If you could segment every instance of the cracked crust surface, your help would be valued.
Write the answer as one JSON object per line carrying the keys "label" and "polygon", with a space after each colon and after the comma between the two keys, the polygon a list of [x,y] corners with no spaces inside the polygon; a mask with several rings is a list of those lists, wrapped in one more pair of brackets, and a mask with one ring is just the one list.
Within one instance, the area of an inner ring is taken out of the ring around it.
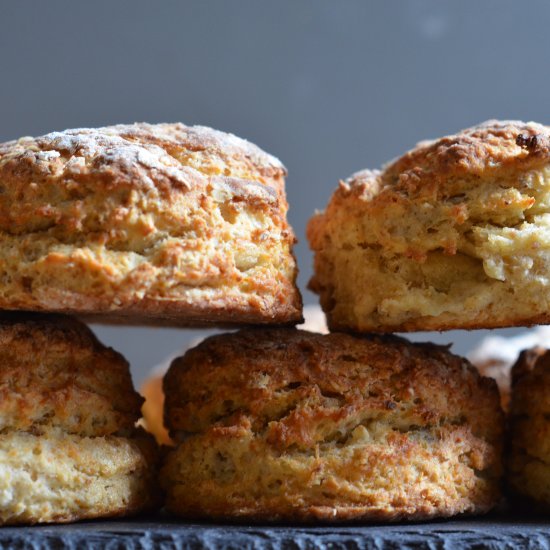
{"label": "cracked crust surface", "polygon": [[535,123],[491,121],[434,141],[424,142],[380,171],[364,170],[343,181],[332,197],[325,212],[316,214],[308,224],[307,235],[315,256],[315,273],[309,286],[320,295],[331,329],[380,332],[491,328],[527,325],[550,322],[550,281],[547,276],[550,265],[550,127]]}
{"label": "cracked crust surface", "polygon": [[78,314],[93,319],[114,322],[127,321],[187,325],[238,323],[295,323],[301,320],[301,298],[295,285],[296,267],[292,251],[295,238],[286,220],[287,205],[284,189],[285,169],[279,161],[247,141],[209,128],[170,124],[139,124],[90,129],[75,129],[0,144],[0,309],[44,310]]}
{"label": "cracked crust surface", "polygon": [[[164,402],[163,379],[171,363],[171,358],[152,368],[152,370],[149,377],[144,381],[140,389],[141,395],[145,398],[145,402],[142,408],[143,417],[142,422],[143,427],[150,433],[154,435],[159,445],[173,445],[164,423],[163,413],[164,407]],[[326,326],[326,318],[319,305],[306,305],[303,310],[305,322],[298,326],[299,329],[326,334],[328,330]],[[188,349],[197,345],[201,340],[193,339],[186,343],[179,353],[182,354]]]}
{"label": "cracked crust surface", "polygon": [[0,433],[0,524],[8,524],[70,521],[86,518],[126,515],[156,506],[159,494],[155,486],[156,448],[153,440],[135,428],[143,401],[133,388],[128,364],[120,354],[102,345],[88,328],[75,318],[32,313],[2,312],[0,316]]}
{"label": "cracked crust surface", "polygon": [[523,351],[512,369],[512,391],[510,417],[510,450],[507,467],[507,482],[516,494],[530,499],[546,510],[550,510],[550,362],[550,350],[538,347]]}
{"label": "cracked crust surface", "polygon": [[322,335],[289,329],[257,330],[213,336],[173,362],[165,378],[165,422],[177,447],[170,452],[161,471],[161,483],[168,493],[167,506],[172,512],[187,517],[243,518],[250,517],[265,520],[376,520],[417,519],[487,511],[499,500],[500,455],[503,418],[495,382],[481,377],[467,361],[431,344],[417,345],[398,338],[357,337],[341,334]]}

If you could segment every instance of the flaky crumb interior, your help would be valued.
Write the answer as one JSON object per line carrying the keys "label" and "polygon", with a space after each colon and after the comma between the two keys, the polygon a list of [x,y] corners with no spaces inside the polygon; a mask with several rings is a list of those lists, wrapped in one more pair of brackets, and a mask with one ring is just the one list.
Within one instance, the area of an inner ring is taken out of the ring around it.
{"label": "flaky crumb interior", "polygon": [[66,308],[82,309],[83,304],[108,304],[112,308],[147,297],[167,301],[220,300],[225,297],[246,303],[247,299],[284,302],[295,275],[295,266],[291,254],[292,236],[285,230],[283,217],[274,216],[261,188],[257,198],[245,203],[226,185],[214,182],[202,197],[170,200],[161,198],[156,189],[144,193],[133,190],[118,190],[107,197],[80,189],[82,198],[64,197],[46,213],[35,214],[31,222],[24,219],[24,212],[19,212],[20,229],[16,222],[0,231],[0,300],[11,308],[19,303],[38,307],[57,306],[61,295]]}
{"label": "flaky crumb interior", "polygon": [[354,206],[351,201],[363,200],[354,195],[347,204],[345,197],[336,208],[333,204],[313,221],[309,238],[316,253],[316,274],[311,284],[321,293],[323,305],[333,325],[368,330],[386,327],[415,330],[415,320],[421,319],[424,329],[458,326],[499,326],[519,322],[547,313],[550,303],[550,166],[540,170],[512,175],[510,180],[479,180],[472,178],[456,186],[457,193],[424,201],[384,201],[384,188],[380,192],[376,206]]}
{"label": "flaky crumb interior", "polygon": [[405,431],[387,429],[387,424],[374,422],[357,425],[346,438],[315,445],[309,449],[290,448],[281,453],[263,439],[248,431],[225,437],[192,436],[169,455],[163,476],[168,494],[168,506],[191,515],[255,515],[270,517],[308,517],[330,517],[351,518],[365,516],[386,518],[443,516],[466,512],[483,512],[492,507],[498,494],[497,483],[499,470],[489,466],[494,460],[494,449],[486,442],[474,437],[467,428],[414,429]]}
{"label": "flaky crumb interior", "polygon": [[0,523],[7,524],[74,521],[78,519],[124,515],[152,506],[156,498],[153,480],[154,472],[153,449],[150,441],[112,436],[91,438],[54,431],[38,436],[26,432],[10,431],[0,434]]}

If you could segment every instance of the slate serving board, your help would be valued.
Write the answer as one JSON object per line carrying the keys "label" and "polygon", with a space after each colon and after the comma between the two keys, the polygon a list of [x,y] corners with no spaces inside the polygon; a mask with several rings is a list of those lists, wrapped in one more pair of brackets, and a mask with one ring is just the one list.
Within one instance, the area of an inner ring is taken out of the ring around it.
{"label": "slate serving board", "polygon": [[361,526],[357,525],[337,526],[256,526],[186,523],[162,517],[151,519],[137,519],[129,521],[96,521],[66,525],[23,527],[8,527],[0,529],[0,548],[53,550],[62,548],[79,549],[94,549],[98,548],[148,550],[154,548],[168,549],[173,548],[189,549],[228,550],[250,548],[265,550],[354,549],[394,550],[409,549],[511,549],[526,548],[532,550],[550,548],[550,522],[540,518],[530,520],[524,519],[517,521],[504,518],[471,519],[430,523]]}

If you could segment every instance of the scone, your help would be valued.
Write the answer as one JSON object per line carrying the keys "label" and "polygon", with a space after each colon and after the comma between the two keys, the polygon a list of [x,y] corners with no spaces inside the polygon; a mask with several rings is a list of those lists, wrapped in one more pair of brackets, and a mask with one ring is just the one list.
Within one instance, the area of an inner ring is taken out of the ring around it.
{"label": "scone", "polygon": [[92,129],[76,129],[0,144],[0,308],[73,313],[90,319],[113,322],[188,325],[247,323],[295,324],[301,320],[301,298],[295,284],[296,267],[292,249],[295,238],[286,218],[287,206],[284,187],[285,167],[276,159],[245,140],[208,128],[178,124],[134,124]]}
{"label": "scone", "polygon": [[363,171],[342,182],[332,197],[325,212],[317,214],[309,222],[307,232],[310,244],[315,253],[315,272],[309,286],[319,294],[331,329],[388,332],[508,327],[550,322],[550,128],[536,123],[490,121],[432,142],[423,142],[381,171]]}
{"label": "scone", "polygon": [[164,380],[166,423],[177,446],[167,456],[161,471],[161,483],[167,494],[167,510],[186,518],[239,518],[314,521],[423,519],[489,511],[499,499],[503,418],[495,381],[481,377],[467,361],[449,353],[447,349],[428,344],[413,344],[395,337],[356,337],[336,333],[323,335],[290,329],[253,329],[211,337],[173,362]]}
{"label": "scone", "polygon": [[152,508],[158,501],[158,490],[156,484],[156,445],[150,436],[136,430],[142,400],[133,388],[127,363],[121,355],[102,345],[85,325],[70,317],[20,313],[1,313],[0,318],[0,353],[2,360],[0,371],[0,524],[65,522],[88,518],[122,516]]}
{"label": "scone", "polygon": [[550,351],[540,348],[533,348],[522,353],[512,370],[512,388],[509,442],[510,450],[507,467],[507,481],[513,492],[517,495],[529,498],[547,511],[550,511]]}
{"label": "scone", "polygon": [[[164,424],[163,414],[164,404],[163,378],[176,354],[169,359],[162,363],[153,367],[150,374],[140,388],[141,395],[145,398],[145,402],[142,408],[143,416],[141,423],[147,431],[154,435],[159,444],[171,445],[173,443]],[[325,333],[327,332],[326,321],[325,316],[319,306],[310,304],[303,307],[304,323],[297,327],[307,331]],[[181,349],[180,354],[184,353],[188,349],[198,344],[201,340],[194,339]]]}

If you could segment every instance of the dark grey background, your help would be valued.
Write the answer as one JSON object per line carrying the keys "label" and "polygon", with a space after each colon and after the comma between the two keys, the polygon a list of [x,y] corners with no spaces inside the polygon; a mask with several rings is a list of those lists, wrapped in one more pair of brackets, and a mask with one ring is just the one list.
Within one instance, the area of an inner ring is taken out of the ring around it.
{"label": "dark grey background", "polygon": [[[529,119],[549,123],[550,69],[550,3],[544,0],[521,2],[494,0],[438,0],[376,1],[298,0],[196,1],[95,0],[91,2],[11,0],[0,4],[0,141],[72,127],[140,121],[176,121],[205,124],[243,136],[281,158],[289,170],[287,189],[291,207],[290,219],[300,240],[297,253],[301,269],[300,283],[303,290],[311,272],[311,257],[304,238],[305,223],[315,208],[323,208],[338,180],[363,167],[376,167],[405,151],[421,139],[442,135],[493,117]],[[136,380],[140,382],[150,366],[179,348],[197,333],[179,330],[94,327],[102,339],[125,354],[133,365]],[[455,351],[465,352],[482,336],[480,331],[470,333],[454,332],[434,336],[438,341],[455,342]],[[305,302],[314,303],[317,297],[305,291]]]}

